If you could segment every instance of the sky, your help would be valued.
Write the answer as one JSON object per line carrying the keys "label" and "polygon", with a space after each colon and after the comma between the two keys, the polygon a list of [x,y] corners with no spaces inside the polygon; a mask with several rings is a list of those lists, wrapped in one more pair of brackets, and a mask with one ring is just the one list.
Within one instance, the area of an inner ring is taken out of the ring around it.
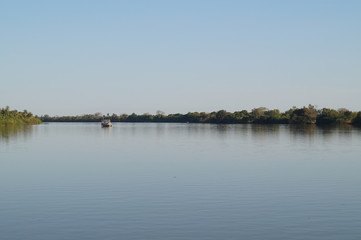
{"label": "sky", "polygon": [[39,115],[77,115],[99,112],[106,114],[155,113],[158,109],[166,113],[209,112],[224,109],[228,111],[249,110],[258,107],[286,110],[294,106],[300,107],[312,104],[319,108],[347,108],[354,111],[361,111],[361,1],[343,0],[264,1],[258,0],[247,1],[235,0],[154,0],[94,1],[90,0],[34,1],[1,0],[0,5],[0,107],[8,106],[12,109],[27,110]]}

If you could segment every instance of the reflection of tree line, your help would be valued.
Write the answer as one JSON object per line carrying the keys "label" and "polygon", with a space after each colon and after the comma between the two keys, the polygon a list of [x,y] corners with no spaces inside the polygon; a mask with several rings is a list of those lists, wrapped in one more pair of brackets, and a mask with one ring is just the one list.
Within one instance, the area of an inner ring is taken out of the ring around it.
{"label": "reflection of tree line", "polygon": [[346,109],[339,109],[337,110],[325,108],[318,110],[310,104],[308,107],[298,108],[294,107],[282,113],[279,109],[269,110],[263,107],[256,108],[249,112],[245,110],[233,112],[228,112],[224,110],[209,113],[203,112],[190,112],[186,114],[169,114],[167,115],[160,111],[153,115],[147,113],[138,115],[134,113],[129,115],[125,114],[115,114],[103,116],[99,113],[76,116],[58,116],[52,117],[48,115],[42,116],[41,120],[45,122],[96,122],[105,117],[109,118],[112,122],[167,122],[190,123],[209,123],[232,124],[246,124],[250,123],[263,124],[337,124],[343,123],[350,124],[361,125],[361,112],[353,112]]}
{"label": "reflection of tree line", "polygon": [[214,128],[210,125],[207,126],[201,125],[192,124],[182,130],[182,132],[187,131],[194,135],[205,134],[205,138],[209,134],[217,134],[217,136],[234,136],[238,138],[241,137],[253,137],[261,139],[274,139],[276,142],[278,138],[283,135],[288,135],[296,137],[305,138],[313,138],[318,136],[323,138],[327,138],[332,137],[336,135],[343,136],[347,136],[352,134],[357,133],[361,134],[361,127],[349,125],[323,125],[307,124],[303,125],[297,124],[292,124],[288,125],[282,124],[251,124],[229,125],[222,124],[218,125],[214,125]]}
{"label": "reflection of tree line", "polygon": [[[219,136],[226,136],[230,134],[240,137],[241,136],[250,136],[263,138],[266,137],[277,137],[285,133],[290,134],[296,137],[313,137],[319,135],[327,138],[336,135],[341,135],[345,136],[352,134],[353,130],[358,129],[361,135],[361,126],[341,125],[300,125],[296,124],[286,125],[277,124],[271,125],[259,124],[237,125],[226,125],[222,124],[218,125],[200,125],[196,124],[184,125],[182,126],[187,126],[186,130],[182,127],[178,128],[168,127],[171,125],[165,125],[161,124],[156,126],[156,131],[157,135],[164,135],[167,131],[174,130],[183,133],[189,132],[193,135],[202,135],[206,138],[209,133],[217,134]],[[28,138],[33,133],[34,129],[32,126],[24,125],[8,125],[6,126],[0,126],[0,142],[7,142],[11,139],[18,138]],[[143,127],[131,125],[132,127],[127,130],[145,132],[149,129],[151,135],[154,128]]]}
{"label": "reflection of tree line", "polygon": [[171,124],[131,124],[122,126],[121,134],[126,135],[130,134],[135,136],[141,134],[159,136],[176,135],[180,137],[185,136],[192,138],[206,139],[210,136],[214,136],[218,138],[224,138],[233,137],[238,139],[250,137],[260,139],[271,139],[278,142],[280,136],[289,136],[299,138],[310,138],[319,137],[326,138],[338,135],[339,136],[348,136],[352,134],[361,134],[361,127],[349,125],[323,125],[307,124],[303,125],[299,124],[236,124],[232,125],[222,124]]}
{"label": "reflection of tree line", "polygon": [[234,131],[238,133],[240,132],[247,131],[253,136],[260,137],[270,136],[271,137],[275,137],[280,135],[286,133],[293,135],[293,136],[308,137],[319,135],[322,135],[322,137],[329,137],[335,135],[347,135],[352,134],[353,130],[361,130],[361,127],[357,126],[347,125],[317,125],[313,124],[301,125],[297,124],[283,125],[278,124],[274,125],[255,124],[251,124],[244,128],[240,128],[236,126],[233,128],[225,128],[221,131]]}
{"label": "reflection of tree line", "polygon": [[23,137],[25,138],[30,136],[32,133],[33,128],[31,126],[23,125],[8,125],[4,126],[0,126],[0,140],[7,142],[8,141],[12,138],[16,138]]}
{"label": "reflection of tree line", "polygon": [[292,134],[299,135],[308,135],[321,134],[326,135],[341,132],[346,134],[351,133],[351,130],[356,129],[361,129],[357,126],[347,125],[311,125],[313,124],[306,125],[302,125],[292,124],[290,125],[251,125],[252,133],[259,134],[257,133],[267,134],[265,133],[272,134],[277,134],[281,131],[286,129],[287,130]]}

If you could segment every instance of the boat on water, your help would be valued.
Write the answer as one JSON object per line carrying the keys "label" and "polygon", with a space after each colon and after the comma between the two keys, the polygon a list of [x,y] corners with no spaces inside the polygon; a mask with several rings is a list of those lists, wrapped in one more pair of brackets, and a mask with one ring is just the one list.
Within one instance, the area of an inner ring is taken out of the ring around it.
{"label": "boat on water", "polygon": [[101,122],[101,126],[104,127],[112,127],[112,123],[111,123],[110,119],[103,119]]}

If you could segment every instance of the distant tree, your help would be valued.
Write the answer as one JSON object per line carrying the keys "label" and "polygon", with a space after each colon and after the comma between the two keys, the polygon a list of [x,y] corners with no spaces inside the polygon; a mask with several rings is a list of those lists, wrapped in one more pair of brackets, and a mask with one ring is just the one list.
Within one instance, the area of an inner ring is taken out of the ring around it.
{"label": "distant tree", "polygon": [[337,111],[341,113],[347,112],[350,111],[346,108],[338,108]]}
{"label": "distant tree", "polygon": [[355,115],[357,116],[353,119],[352,123],[356,125],[360,125],[361,127],[361,111],[360,111]]}
{"label": "distant tree", "polygon": [[317,110],[311,105],[308,107],[299,108],[294,110],[293,111],[290,116],[290,123],[299,124],[312,124],[316,123],[317,114]]}
{"label": "distant tree", "polygon": [[197,112],[189,112],[184,116],[185,118],[185,122],[194,123],[199,123],[199,113]]}
{"label": "distant tree", "polygon": [[252,109],[251,114],[251,116],[255,119],[259,118],[265,114],[265,113],[268,109],[264,107],[258,107],[260,108],[256,108]]}
{"label": "distant tree", "polygon": [[250,120],[250,115],[247,110],[243,110],[241,111],[237,111],[232,114],[232,117],[234,121],[234,123],[248,123]]}
{"label": "distant tree", "polygon": [[221,110],[217,112],[216,115],[216,122],[219,123],[224,123],[227,121],[225,121],[227,117],[228,115],[229,117],[229,113],[228,112],[224,110]]}
{"label": "distant tree", "polygon": [[338,110],[340,114],[340,121],[344,123],[349,123],[347,124],[351,123],[353,118],[355,118],[357,113],[354,113],[345,108],[340,108],[342,109],[338,109]]}
{"label": "distant tree", "polygon": [[137,115],[134,113],[133,113],[127,117],[126,121],[129,122],[137,122]]}
{"label": "distant tree", "polygon": [[316,120],[317,124],[334,124],[339,123],[340,117],[340,113],[337,111],[332,109],[324,108],[323,108],[318,115]]}
{"label": "distant tree", "polygon": [[327,108],[323,108],[323,109],[319,111],[319,113],[317,117],[317,124],[334,124],[347,123],[351,123],[353,118],[355,117],[355,114],[354,114],[350,111],[346,109],[345,108],[336,110]]}
{"label": "distant tree", "polygon": [[156,113],[156,115],[160,115],[161,116],[165,115],[165,112],[161,111],[162,110],[157,110]]}
{"label": "distant tree", "polygon": [[273,109],[275,110],[269,110],[264,112],[264,115],[270,118],[275,119],[279,119],[281,116],[281,114],[279,110],[277,109]]}

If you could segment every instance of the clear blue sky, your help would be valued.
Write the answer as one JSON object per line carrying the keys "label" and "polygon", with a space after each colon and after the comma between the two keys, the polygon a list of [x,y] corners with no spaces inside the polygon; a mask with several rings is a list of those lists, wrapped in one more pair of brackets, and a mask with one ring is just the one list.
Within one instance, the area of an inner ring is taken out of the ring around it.
{"label": "clear blue sky", "polygon": [[329,0],[280,1],[198,0],[159,1],[155,0],[101,1],[19,1],[13,0],[0,2],[0,106],[21,110],[26,109],[36,114],[67,115],[101,112],[105,113],[155,113],[158,109],[168,113],[195,111],[211,111],[223,109],[230,111],[255,108],[261,106],[285,110],[295,105],[301,107],[310,103],[322,107],[340,108],[345,107],[351,110],[361,110],[361,1]]}

